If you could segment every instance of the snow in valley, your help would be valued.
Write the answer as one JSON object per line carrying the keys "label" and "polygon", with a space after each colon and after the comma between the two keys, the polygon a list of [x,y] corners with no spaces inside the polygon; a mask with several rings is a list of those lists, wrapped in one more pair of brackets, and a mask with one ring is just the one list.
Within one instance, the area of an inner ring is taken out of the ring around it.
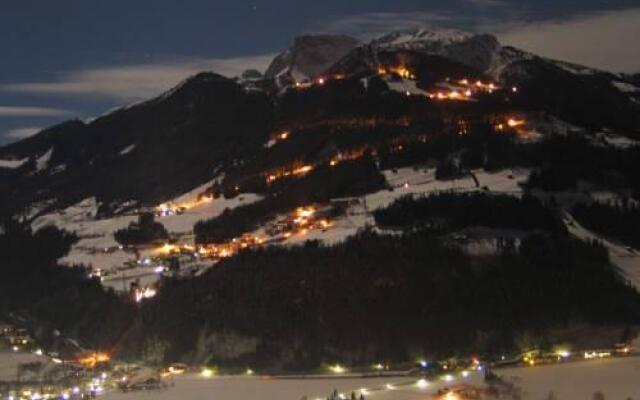
{"label": "snow in valley", "polygon": [[[274,377],[223,377],[203,378],[195,374],[186,374],[175,378],[174,386],[162,391],[146,391],[127,394],[112,392],[104,396],[105,400],[144,400],[148,399],[167,400],[178,398],[197,400],[213,399],[220,400],[298,400],[305,397],[309,399],[324,399],[335,389],[349,398],[352,391],[358,396],[363,392],[366,399],[395,400],[414,400],[435,398],[438,390],[445,388],[455,389],[464,384],[486,389],[481,372],[470,372],[466,377],[456,374],[421,382],[419,377],[364,378],[346,377],[342,379],[331,377],[311,379],[306,378],[286,379]],[[640,374],[640,358],[634,357],[573,362],[562,364],[494,370],[500,377],[521,389],[522,399],[539,400],[549,399],[552,392],[557,400],[591,400],[595,392],[601,392],[605,399],[640,399],[640,386],[637,381]]]}
{"label": "snow in valley", "polygon": [[352,392],[359,396],[362,392],[367,399],[394,400],[415,400],[429,398],[440,389],[456,382],[474,384],[482,384],[481,374],[474,373],[465,378],[460,376],[452,377],[453,381],[437,380],[418,384],[419,378],[405,377],[373,378],[339,378],[331,377],[308,379],[302,378],[248,377],[216,377],[209,379],[202,378],[196,375],[188,375],[180,376],[175,379],[175,386],[163,391],[140,392],[131,394],[111,393],[105,396],[105,400],[145,400],[149,399],[166,400],[181,398],[192,400],[298,400],[305,397],[310,400],[327,398],[335,389],[349,399]]}
{"label": "snow in valley", "polygon": [[548,398],[552,391],[557,400],[592,400],[595,392],[600,392],[604,395],[604,399],[640,399],[640,384],[638,380],[640,376],[640,359],[636,357],[625,358],[605,359],[594,361],[579,362],[563,365],[556,365],[528,368],[519,368],[496,371],[504,378],[522,388],[527,399],[543,400]]}

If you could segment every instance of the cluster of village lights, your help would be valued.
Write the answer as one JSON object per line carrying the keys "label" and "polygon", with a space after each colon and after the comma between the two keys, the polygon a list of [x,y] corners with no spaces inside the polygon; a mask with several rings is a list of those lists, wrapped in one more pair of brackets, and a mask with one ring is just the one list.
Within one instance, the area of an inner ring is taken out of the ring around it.
{"label": "cluster of village lights", "polygon": [[[233,256],[241,249],[251,248],[263,245],[270,239],[267,237],[246,233],[240,237],[232,239],[228,242],[220,244],[212,244],[196,246],[186,244],[184,245],[179,245],[167,243],[156,249],[156,253],[162,256],[166,256],[174,254],[193,254],[197,257],[212,257],[225,258]],[[333,224],[328,218],[317,218],[317,209],[313,206],[305,206],[296,209],[285,217],[285,222],[290,225],[289,230],[280,233],[280,238],[285,240],[297,235],[303,236],[315,229],[320,229],[324,230],[330,228]],[[135,293],[137,302],[138,301],[155,296],[155,290],[151,288],[141,288]],[[155,268],[155,273],[161,273],[165,272],[166,268],[161,266]],[[276,236],[274,233],[270,236]]]}

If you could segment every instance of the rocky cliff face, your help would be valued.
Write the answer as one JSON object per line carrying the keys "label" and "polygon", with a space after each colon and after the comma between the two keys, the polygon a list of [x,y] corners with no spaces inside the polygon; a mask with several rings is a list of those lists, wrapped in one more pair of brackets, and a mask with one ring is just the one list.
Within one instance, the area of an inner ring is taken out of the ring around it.
{"label": "rocky cliff face", "polygon": [[292,47],[282,53],[275,58],[267,70],[265,75],[267,78],[286,77],[295,81],[299,81],[316,76],[329,68],[353,49],[360,45],[359,41],[348,36],[342,35],[304,35],[296,38]]}

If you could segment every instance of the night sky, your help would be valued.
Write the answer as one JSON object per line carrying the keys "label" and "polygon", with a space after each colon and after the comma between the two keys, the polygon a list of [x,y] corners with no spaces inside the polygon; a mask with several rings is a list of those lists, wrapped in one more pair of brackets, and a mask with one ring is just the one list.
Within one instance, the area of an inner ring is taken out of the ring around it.
{"label": "night sky", "polygon": [[264,69],[274,54],[287,47],[295,35],[306,32],[346,33],[365,39],[390,31],[416,27],[451,27],[471,31],[495,33],[503,42],[545,55],[619,72],[640,72],[640,0],[536,0],[518,1],[496,0],[322,0],[182,0],[5,0],[0,8],[0,143],[15,141],[51,124],[74,117],[85,118],[99,115],[114,107],[154,96],[195,72],[208,69],[232,76],[249,67]]}

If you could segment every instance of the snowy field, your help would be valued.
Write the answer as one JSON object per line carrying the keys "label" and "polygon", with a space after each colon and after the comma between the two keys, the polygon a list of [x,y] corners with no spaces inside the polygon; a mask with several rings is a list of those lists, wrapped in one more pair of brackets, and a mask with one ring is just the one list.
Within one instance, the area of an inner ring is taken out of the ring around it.
{"label": "snowy field", "polygon": [[178,376],[175,381],[175,386],[166,390],[142,392],[126,394],[114,392],[104,395],[103,400],[172,400],[177,399],[204,400],[300,400],[306,396],[309,400],[324,399],[335,389],[340,393],[344,393],[349,398],[352,391],[358,395],[366,393],[366,399],[395,400],[416,400],[430,398],[439,389],[455,383],[461,383],[480,384],[482,380],[479,373],[466,378],[456,377],[452,383],[441,380],[427,383],[426,387],[419,386],[417,382],[418,378],[405,377],[387,378],[353,378],[337,379],[333,378],[305,379],[287,379],[264,377],[218,377],[207,379],[194,375]]}
{"label": "snowy field", "polygon": [[606,400],[640,399],[640,358],[636,357],[625,358],[605,359],[595,361],[579,362],[563,365],[558,365],[512,369],[495,371],[502,377],[522,388],[526,394],[525,399],[538,400],[544,400],[549,398],[549,393],[553,392],[557,400],[592,400],[595,392],[600,391]]}
{"label": "snowy field", "polygon": [[24,364],[38,362],[47,362],[44,358],[31,353],[7,351],[0,351],[0,381],[11,381],[16,380],[19,365]]}
{"label": "snowy field", "polygon": [[[482,373],[474,372],[467,377],[459,375],[452,376],[450,381],[439,378],[422,385],[417,384],[419,378],[409,377],[383,378],[366,378],[284,379],[268,377],[217,377],[206,379],[194,374],[175,377],[175,386],[165,390],[128,393],[111,392],[104,396],[104,400],[170,400],[181,398],[192,400],[299,400],[305,397],[310,400],[325,399],[334,389],[350,398],[351,391],[356,394],[365,393],[367,399],[394,400],[417,400],[432,399],[438,390],[446,387],[454,388],[458,385],[468,384],[478,387],[484,387]],[[640,399],[640,385],[637,380],[640,375],[640,359],[636,357],[607,359],[593,361],[581,361],[567,364],[507,369],[493,371],[522,390],[523,400],[546,400],[552,391],[557,400],[591,400],[595,392],[602,392],[606,399]]]}

